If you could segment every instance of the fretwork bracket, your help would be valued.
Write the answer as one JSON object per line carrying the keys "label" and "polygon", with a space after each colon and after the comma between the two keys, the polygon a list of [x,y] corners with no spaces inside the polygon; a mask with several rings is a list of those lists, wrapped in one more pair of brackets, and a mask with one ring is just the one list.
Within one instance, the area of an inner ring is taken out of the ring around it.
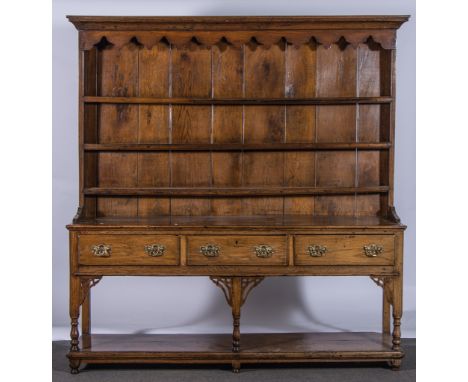
{"label": "fretwork bracket", "polygon": [[[228,304],[232,307],[232,277],[228,277],[210,276],[210,279],[214,282],[216,286],[220,287],[223,292],[225,297]],[[262,275],[257,277],[241,277],[241,306],[244,304],[248,296],[252,289],[258,285],[264,278]]]}
{"label": "fretwork bracket", "polygon": [[80,280],[80,286],[81,284],[80,293],[80,305],[82,305],[87,297],[91,288],[95,286],[102,278],[102,276],[94,276],[92,277],[81,277]]}
{"label": "fretwork bracket", "polygon": [[377,276],[371,275],[370,277],[371,279],[377,286],[382,287],[385,293],[384,293],[387,299],[388,303],[393,305],[392,296],[392,290],[393,278],[389,276]]}

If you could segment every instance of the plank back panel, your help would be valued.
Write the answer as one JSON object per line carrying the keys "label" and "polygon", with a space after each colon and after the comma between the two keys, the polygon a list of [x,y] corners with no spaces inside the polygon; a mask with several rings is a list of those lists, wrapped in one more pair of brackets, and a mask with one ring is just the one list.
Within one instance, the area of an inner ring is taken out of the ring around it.
{"label": "plank back panel", "polygon": [[[266,47],[253,42],[244,47],[245,61],[245,98],[284,98],[285,84],[285,44],[276,44]],[[279,143],[285,141],[285,106],[245,106],[244,127],[244,143]],[[269,153],[247,152],[244,157],[242,176],[243,180],[243,186],[282,186],[284,182],[283,170],[284,164],[284,153],[280,152]],[[246,215],[256,215],[279,214],[283,212],[284,201],[282,197],[264,197],[260,198],[243,198],[242,203],[242,212]]]}
{"label": "plank back panel", "polygon": [[[130,43],[119,49],[111,47],[101,50],[98,71],[99,94],[103,96],[138,96],[138,49],[134,44]],[[137,141],[138,133],[138,105],[123,104],[121,105],[101,105],[99,116],[99,143],[128,143]],[[137,183],[135,176],[138,163],[137,155],[126,153],[102,153],[98,160],[98,185],[103,188],[107,185],[116,186],[123,184],[136,187]],[[112,197],[98,199],[97,216],[137,216],[138,207],[136,198],[125,198]]]}
{"label": "plank back panel", "polygon": [[[212,98],[240,98],[244,96],[245,87],[244,76],[244,48],[221,43],[212,46]],[[236,143],[240,144],[244,142],[244,106],[225,105],[217,105],[212,108],[213,115],[212,126],[212,143],[216,144],[231,143]],[[242,187],[242,171],[244,160],[242,152],[213,152],[211,157],[212,163],[213,187]],[[242,215],[242,203],[240,198],[220,198],[211,199],[211,215]]]}
{"label": "plank back panel", "polygon": [[[210,98],[212,90],[211,83],[211,50],[205,47],[198,46],[195,42],[191,42],[188,46],[174,47],[172,51],[172,97],[191,97]],[[172,109],[172,143],[211,143],[211,106],[196,106],[174,105]],[[171,185],[175,187],[199,187],[212,185],[211,157],[209,153],[184,153],[172,153],[171,170]],[[210,215],[211,204],[209,199],[178,198],[171,200],[171,214],[176,215]]]}
{"label": "plank back panel", "polygon": [[[171,48],[169,44],[162,42],[149,49],[139,49],[138,64],[138,88],[139,96],[150,97],[170,97],[171,65]],[[170,105],[139,105],[138,143],[158,143],[165,144],[170,143]],[[138,153],[138,187],[170,187],[170,153],[163,152],[155,153]],[[138,197],[138,216],[147,217],[157,215],[170,215],[170,198],[164,197]]]}
{"label": "plank back panel", "polygon": [[[287,45],[285,55],[286,62],[285,97],[316,97],[317,46],[313,41],[299,46]],[[309,143],[316,142],[316,106],[311,105],[301,106],[288,105],[286,109],[285,143]],[[315,171],[316,153],[309,151],[293,151],[284,153],[284,185],[290,187],[315,187]],[[289,215],[297,214],[314,215],[314,196],[291,196],[284,198],[284,214]]]}
{"label": "plank back panel", "polygon": [[[209,45],[195,39],[180,45],[163,39],[149,48],[133,40],[120,46],[106,46],[86,51],[84,57],[85,95],[108,97],[145,97],[149,99],[226,99],[241,100],[228,104],[199,105],[190,102],[186,104],[102,103],[84,105],[85,144],[189,144],[196,145],[245,144],[265,144],[314,143],[321,144],[386,143],[392,141],[392,106],[387,104],[340,104],[262,105],[261,99],[300,99],[393,96],[391,74],[393,55],[372,40],[353,46],[342,39],[328,47],[312,39],[300,44],[291,44],[281,40],[272,44],[264,44],[254,39],[245,44],[236,45],[223,40]],[[149,151],[109,152],[85,153],[85,187],[139,189],[164,187],[173,188],[289,188],[293,187],[350,188],[393,186],[389,181],[392,157],[391,150],[347,149],[343,147],[329,150],[301,149],[249,150]],[[344,194],[256,196],[171,196],[131,195],[121,198],[115,191],[112,196],[100,195],[93,198],[98,201],[94,211],[97,216],[136,216],[149,217],[157,215],[296,215],[374,215],[382,213],[389,201],[387,194]],[[242,105],[242,98],[259,100],[259,104]]]}

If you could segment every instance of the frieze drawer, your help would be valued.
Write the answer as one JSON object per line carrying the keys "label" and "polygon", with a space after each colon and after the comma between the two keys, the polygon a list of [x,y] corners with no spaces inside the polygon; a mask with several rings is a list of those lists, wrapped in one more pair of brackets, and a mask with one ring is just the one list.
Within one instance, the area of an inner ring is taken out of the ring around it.
{"label": "frieze drawer", "polygon": [[285,236],[189,236],[187,239],[187,265],[194,265],[287,265],[287,240]]}
{"label": "frieze drawer", "polygon": [[394,261],[394,235],[298,235],[294,237],[295,265],[392,265]]}
{"label": "frieze drawer", "polygon": [[84,234],[79,236],[78,242],[79,258],[79,263],[85,265],[179,265],[179,240],[177,236],[161,235],[98,235]]}

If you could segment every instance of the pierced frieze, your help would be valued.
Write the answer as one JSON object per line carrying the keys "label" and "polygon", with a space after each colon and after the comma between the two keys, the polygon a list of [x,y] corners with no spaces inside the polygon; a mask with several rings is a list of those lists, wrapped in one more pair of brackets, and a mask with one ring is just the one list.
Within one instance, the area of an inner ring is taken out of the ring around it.
{"label": "pierced frieze", "polygon": [[111,31],[113,32],[93,31],[82,32],[80,48],[86,51],[95,47],[104,48],[110,44],[118,48],[130,43],[150,49],[155,45],[161,42],[167,42],[172,45],[179,46],[188,46],[192,44],[209,47],[221,43],[237,46],[247,45],[252,46],[262,45],[266,48],[274,44],[288,44],[297,46],[308,43],[312,40],[328,48],[335,43],[345,46],[349,44],[356,48],[361,44],[367,43],[370,38],[384,49],[394,49],[396,33],[394,29],[369,31],[355,30],[331,30],[273,31],[241,31],[237,32],[227,31],[176,31],[156,31],[152,32],[142,31],[137,33],[133,32]]}

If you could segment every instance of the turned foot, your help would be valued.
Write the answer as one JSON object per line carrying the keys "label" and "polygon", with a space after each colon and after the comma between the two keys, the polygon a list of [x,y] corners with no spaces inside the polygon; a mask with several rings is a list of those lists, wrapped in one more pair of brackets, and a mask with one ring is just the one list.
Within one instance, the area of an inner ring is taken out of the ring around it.
{"label": "turned foot", "polygon": [[401,359],[396,359],[388,361],[388,364],[392,370],[396,371],[400,370],[401,362],[402,362]]}
{"label": "turned foot", "polygon": [[240,371],[240,361],[232,361],[232,369],[233,373],[239,373]]}
{"label": "turned foot", "polygon": [[79,369],[81,362],[80,360],[70,360],[69,362],[70,370],[71,374],[77,374],[79,373]]}

